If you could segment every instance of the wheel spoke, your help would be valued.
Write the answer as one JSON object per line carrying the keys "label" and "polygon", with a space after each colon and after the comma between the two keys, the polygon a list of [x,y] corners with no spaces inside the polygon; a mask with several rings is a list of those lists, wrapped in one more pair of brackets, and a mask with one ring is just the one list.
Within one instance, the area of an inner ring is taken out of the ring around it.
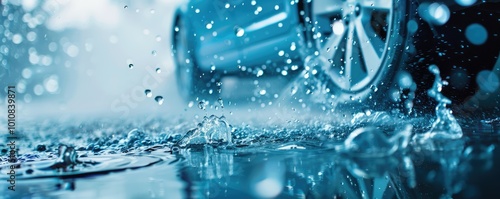
{"label": "wheel spoke", "polygon": [[[357,18],[355,22],[356,30],[357,35],[360,41],[361,58],[364,61],[368,74],[372,74],[377,72],[382,62],[381,56],[377,52],[377,48],[383,48],[384,44],[382,40],[378,37],[375,37],[375,34],[363,25],[361,18]],[[369,37],[368,34],[373,35],[373,37]]]}
{"label": "wheel spoke", "polygon": [[[338,51],[339,45],[341,41],[345,36],[346,31],[345,28],[341,27],[343,28],[338,28],[338,30],[336,30],[329,36],[320,50],[321,50],[320,53],[321,55],[328,59],[331,59],[336,53]],[[341,23],[343,22],[338,21]]]}
{"label": "wheel spoke", "polygon": [[369,84],[374,83],[376,77],[381,70],[386,70],[382,65],[386,56],[389,60],[393,58],[385,55],[390,46],[385,45],[391,41],[388,38],[391,32],[395,0],[312,0],[313,5],[309,4],[313,21],[314,31],[310,34],[321,35],[315,42],[317,48],[324,63],[328,60],[331,64],[323,64],[323,68],[335,85],[347,92],[355,92],[365,88]]}
{"label": "wheel spoke", "polygon": [[345,56],[344,58],[345,66],[344,64],[345,70],[345,78],[344,82],[350,89],[353,74],[352,76],[353,55],[353,51],[354,33],[354,25],[351,21],[348,26],[347,39]]}
{"label": "wheel spoke", "polygon": [[361,6],[366,8],[379,9],[389,10],[392,9],[392,0],[366,0],[362,2]]}

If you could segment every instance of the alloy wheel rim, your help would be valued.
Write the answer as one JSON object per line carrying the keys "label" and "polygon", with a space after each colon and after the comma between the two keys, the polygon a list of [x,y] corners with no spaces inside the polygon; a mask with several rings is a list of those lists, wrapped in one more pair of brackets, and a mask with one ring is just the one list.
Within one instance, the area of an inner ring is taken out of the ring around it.
{"label": "alloy wheel rim", "polygon": [[391,49],[389,42],[393,24],[394,6],[394,0],[317,0],[313,2],[313,38],[318,51],[319,58],[325,63],[322,67],[325,72],[337,87],[346,92],[356,92],[365,89],[371,85],[376,84],[375,80],[380,76],[381,71],[386,70],[390,65],[384,63],[384,58],[391,59],[387,54]]}

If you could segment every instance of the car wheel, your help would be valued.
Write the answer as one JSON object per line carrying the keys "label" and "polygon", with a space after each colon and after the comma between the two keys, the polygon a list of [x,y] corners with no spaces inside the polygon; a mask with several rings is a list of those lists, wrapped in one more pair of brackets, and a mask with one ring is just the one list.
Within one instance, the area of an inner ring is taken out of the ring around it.
{"label": "car wheel", "polygon": [[[412,4],[405,1],[393,0],[376,0],[372,1],[358,0],[314,0],[310,1],[304,1],[303,12],[305,24],[305,36],[309,47],[314,50],[309,52],[310,56],[305,60],[306,70],[326,84],[327,90],[336,103],[348,103],[367,104],[366,100],[381,101],[379,97],[385,97],[395,81],[393,77],[399,72],[408,39],[406,23],[412,16]],[[317,66],[311,66],[313,61]]]}
{"label": "car wheel", "polygon": [[204,72],[198,66],[194,55],[195,51],[194,45],[192,42],[193,38],[188,38],[191,33],[191,27],[187,21],[180,14],[175,18],[175,22],[173,34],[173,48],[174,60],[176,63],[176,74],[178,89],[182,97],[186,100],[197,100],[210,99],[215,97],[218,95],[219,91],[217,84],[218,75],[213,71]]}

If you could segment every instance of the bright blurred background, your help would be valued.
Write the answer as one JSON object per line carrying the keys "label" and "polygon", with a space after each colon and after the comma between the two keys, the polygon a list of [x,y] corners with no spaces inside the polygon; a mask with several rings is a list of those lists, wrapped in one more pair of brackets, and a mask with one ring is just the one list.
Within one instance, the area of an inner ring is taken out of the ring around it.
{"label": "bright blurred background", "polygon": [[[129,116],[153,112],[158,113],[179,112],[185,108],[177,92],[173,75],[174,65],[171,56],[170,34],[174,12],[180,0],[145,1],[99,0],[73,1],[67,0],[2,0],[0,9],[1,13],[0,40],[0,85],[3,89],[9,86],[16,86],[18,115],[19,119],[53,115],[87,115],[91,116],[102,115],[112,115]],[[6,109],[5,98],[6,92],[2,92],[0,100],[1,109]],[[161,105],[155,100],[155,96],[162,96],[164,101]],[[145,93],[146,88],[152,90],[149,98]]]}

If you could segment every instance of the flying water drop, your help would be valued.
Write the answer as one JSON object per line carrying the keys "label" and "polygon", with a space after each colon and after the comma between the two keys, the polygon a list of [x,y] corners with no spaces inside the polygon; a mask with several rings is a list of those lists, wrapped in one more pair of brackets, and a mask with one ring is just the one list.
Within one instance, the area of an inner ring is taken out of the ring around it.
{"label": "flying water drop", "polygon": [[473,23],[466,28],[465,33],[466,37],[469,41],[471,43],[475,45],[481,45],[485,43],[488,37],[488,33],[486,29],[481,25],[477,23]]}
{"label": "flying water drop", "polygon": [[148,97],[152,97],[152,91],[150,89],[146,89],[145,91],[145,95]]}
{"label": "flying water drop", "polygon": [[292,86],[291,89],[291,94],[292,96],[297,93],[298,89],[296,86]]}
{"label": "flying water drop", "polygon": [[156,103],[157,101],[159,105],[162,105],[164,101],[163,97],[161,96],[156,96],[155,99]]}
{"label": "flying water drop", "polygon": [[198,108],[202,109],[200,110],[205,110],[206,108],[206,103],[204,101],[200,101],[198,104]]}
{"label": "flying water drop", "polygon": [[235,29],[235,33],[237,37],[242,37],[245,33],[244,29],[240,27],[236,27]]}
{"label": "flying water drop", "polygon": [[134,65],[135,64],[130,64],[128,65],[129,69],[133,69]]}
{"label": "flying water drop", "polygon": [[218,98],[218,102],[221,108],[224,108],[224,106],[222,98]]}

